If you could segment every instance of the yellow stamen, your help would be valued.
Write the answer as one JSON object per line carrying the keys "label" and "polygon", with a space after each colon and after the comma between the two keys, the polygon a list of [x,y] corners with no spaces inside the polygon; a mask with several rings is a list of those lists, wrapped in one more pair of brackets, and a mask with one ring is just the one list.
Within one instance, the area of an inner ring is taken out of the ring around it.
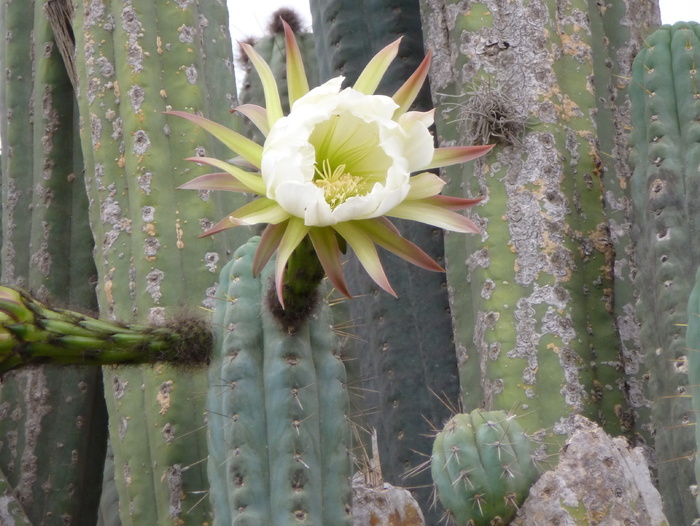
{"label": "yellow stamen", "polygon": [[326,158],[322,164],[320,170],[316,164],[315,169],[317,176],[313,181],[315,185],[324,191],[324,197],[329,206],[333,209],[344,202],[350,197],[358,195],[363,195],[367,192],[364,189],[365,184],[363,179],[346,172],[346,164],[338,165],[335,169],[331,169],[330,161]]}

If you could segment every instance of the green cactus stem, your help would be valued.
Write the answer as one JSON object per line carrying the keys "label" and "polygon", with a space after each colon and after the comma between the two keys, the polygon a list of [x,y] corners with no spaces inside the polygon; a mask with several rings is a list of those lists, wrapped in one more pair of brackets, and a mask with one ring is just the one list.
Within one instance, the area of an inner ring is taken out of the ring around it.
{"label": "green cactus stem", "polygon": [[126,325],[95,319],[79,313],[61,309],[52,309],[35,300],[23,291],[0,286],[0,374],[21,367],[40,364],[109,365],[166,362],[181,366],[199,366],[207,363],[212,343],[211,329],[201,317],[184,317],[167,321],[164,325],[157,327]]}
{"label": "green cactus stem", "polygon": [[351,446],[345,373],[342,362],[335,352],[337,347],[331,325],[329,307],[323,304],[292,334],[281,324],[264,304],[270,288],[274,289],[271,264],[255,279],[252,274],[253,256],[259,240],[254,238],[235,252],[232,262],[223,269],[217,296],[219,303],[215,311],[216,345],[210,368],[209,419],[210,469],[216,524],[285,526],[289,524],[328,524],[349,526],[352,522],[350,511]]}
{"label": "green cactus stem", "polygon": [[686,461],[697,453],[693,424],[697,419],[687,398],[689,347],[684,338],[684,325],[688,320],[687,305],[700,252],[694,240],[700,216],[697,210],[700,188],[697,167],[700,162],[700,140],[697,133],[697,120],[700,116],[697,66],[700,62],[700,25],[693,23],[679,23],[672,26],[663,26],[648,38],[634,61],[631,88],[633,130],[631,140],[633,146],[631,157],[634,167],[630,192],[634,207],[636,254],[639,296],[637,310],[642,323],[640,337],[646,357],[649,378],[648,395],[651,400],[659,483],[669,521],[674,524],[690,524],[697,515],[693,496],[689,487],[696,484],[691,462]]}
{"label": "green cactus stem", "polygon": [[439,499],[448,511],[448,515],[459,525],[478,526],[508,525],[527,496],[530,486],[540,477],[532,456],[537,446],[525,433],[514,416],[503,411],[487,411],[475,410],[468,414],[455,414],[435,438],[431,460],[431,471]]}
{"label": "green cactus stem", "polygon": [[[697,414],[700,409],[700,269],[698,269],[695,280],[695,284],[690,295],[688,305],[688,321],[686,335],[686,342],[688,350],[688,373],[692,398],[692,409]],[[696,455],[695,462],[695,479],[700,481],[700,459]],[[695,432],[695,436],[696,444],[700,444],[700,429],[696,425]],[[698,511],[700,514],[700,497],[696,492],[695,498]]]}

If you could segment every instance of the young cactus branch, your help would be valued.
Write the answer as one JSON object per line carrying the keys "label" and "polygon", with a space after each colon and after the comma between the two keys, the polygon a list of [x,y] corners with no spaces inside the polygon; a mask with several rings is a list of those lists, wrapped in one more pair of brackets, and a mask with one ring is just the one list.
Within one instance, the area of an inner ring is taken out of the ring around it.
{"label": "young cactus branch", "polygon": [[41,364],[95,365],[130,364],[165,362],[185,366],[194,366],[207,363],[212,341],[212,335],[208,324],[202,319],[194,317],[184,317],[167,321],[163,326],[155,327],[136,325],[126,325],[97,319],[73,311],[49,308],[19,289],[0,286],[0,374],[22,366]]}

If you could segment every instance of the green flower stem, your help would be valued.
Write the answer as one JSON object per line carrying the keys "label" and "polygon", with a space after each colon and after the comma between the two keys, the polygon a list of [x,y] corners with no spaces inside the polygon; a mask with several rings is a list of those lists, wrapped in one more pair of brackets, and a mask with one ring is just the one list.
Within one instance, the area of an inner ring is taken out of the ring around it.
{"label": "green flower stem", "polygon": [[276,319],[291,332],[295,331],[308,317],[314,310],[318,301],[318,288],[325,275],[310,238],[308,234],[294,251],[288,261],[285,273],[283,289],[284,309],[279,303],[274,288],[270,288],[267,300],[268,306]]}
{"label": "green flower stem", "polygon": [[19,301],[0,299],[0,311],[5,315],[0,323],[3,337],[0,341],[0,373],[28,365],[44,364],[99,365],[167,362],[188,366],[206,363],[212,343],[211,331],[205,320],[194,318],[184,318],[167,322],[163,327],[152,327],[137,325],[128,326],[95,319],[72,311],[48,308],[20,290]]}

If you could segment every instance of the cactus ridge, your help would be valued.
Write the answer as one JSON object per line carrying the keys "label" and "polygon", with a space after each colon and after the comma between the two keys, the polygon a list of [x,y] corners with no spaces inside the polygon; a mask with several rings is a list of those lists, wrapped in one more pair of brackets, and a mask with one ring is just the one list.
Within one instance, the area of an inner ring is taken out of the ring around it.
{"label": "cactus ridge", "polygon": [[457,524],[467,524],[475,526],[490,526],[494,524],[507,524],[514,516],[519,506],[527,496],[530,487],[537,479],[539,474],[533,461],[534,444],[524,432],[513,416],[503,411],[487,411],[475,410],[468,414],[456,414],[447,423],[435,439],[431,461],[431,471],[439,499]]}
{"label": "cactus ridge", "polygon": [[641,321],[640,338],[649,372],[648,395],[652,402],[652,416],[659,482],[667,515],[672,523],[690,523],[696,517],[696,509],[688,487],[696,483],[691,463],[673,460],[695,454],[697,446],[691,424],[696,420],[687,397],[676,396],[687,389],[686,367],[689,360],[683,325],[687,322],[689,293],[693,287],[695,266],[700,257],[698,245],[692,241],[698,226],[697,202],[700,197],[700,181],[696,173],[700,158],[700,128],[697,123],[700,113],[700,104],[696,68],[700,61],[700,25],[695,23],[678,23],[671,26],[663,26],[650,36],[634,61],[630,91],[633,124],[631,157],[634,167],[630,190],[633,203],[639,291],[637,311]]}

